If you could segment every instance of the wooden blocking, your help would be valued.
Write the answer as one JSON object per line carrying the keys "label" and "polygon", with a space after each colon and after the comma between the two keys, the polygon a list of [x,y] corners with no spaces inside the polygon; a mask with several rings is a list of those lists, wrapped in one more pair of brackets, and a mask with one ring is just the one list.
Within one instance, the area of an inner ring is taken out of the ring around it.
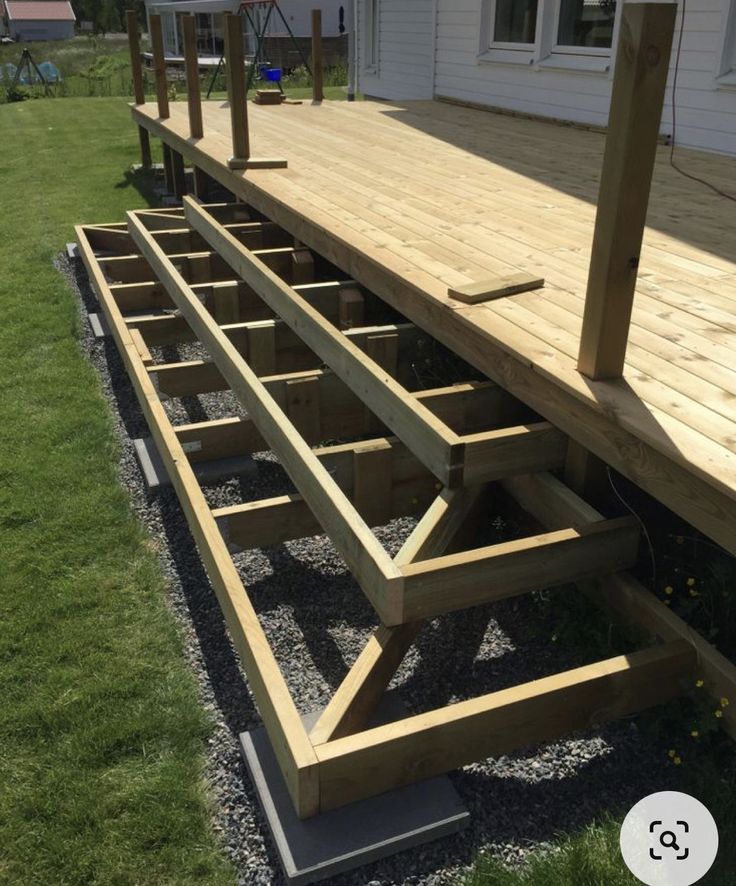
{"label": "wooden blocking", "polygon": [[152,382],[157,392],[173,397],[181,397],[226,390],[228,386],[220,371],[213,362],[204,360],[196,360],[167,364],[159,364],[149,368]]}
{"label": "wooden blocking", "polygon": [[177,150],[170,149],[173,179],[173,193],[180,201],[186,193],[186,184],[185,169],[183,157]]}
{"label": "wooden blocking", "polygon": [[271,320],[250,322],[247,328],[248,354],[248,363],[257,376],[268,376],[273,375],[277,372],[276,349],[276,324]]}
{"label": "wooden blocking", "polygon": [[402,568],[404,579],[404,605],[401,623],[512,596],[533,590],[557,586],[629,568],[636,563],[639,539],[639,524],[634,518],[626,517],[596,522],[577,529],[564,529],[408,565]]}
{"label": "wooden blocking", "polygon": [[141,333],[138,329],[129,329],[130,336],[135,348],[139,355],[143,365],[147,367],[153,364],[153,358],[145,342]]}
{"label": "wooden blocking", "polygon": [[313,89],[313,102],[320,102],[324,99],[323,84],[323,58],[322,35],[322,16],[321,9],[313,9],[311,13],[312,43],[312,67]]}
{"label": "wooden blocking", "polygon": [[696,656],[687,642],[675,641],[571,670],[368,730],[314,747],[319,761],[320,811],[325,811],[492,756],[500,756],[526,746],[554,739],[571,731],[584,729],[661,704],[681,694],[681,682],[695,674]]}
{"label": "wooden blocking", "polygon": [[623,4],[607,137],[601,179],[578,362],[579,371],[593,379],[612,379],[622,377],[645,223],[670,59],[677,4],[648,2]]}
{"label": "wooden blocking", "polygon": [[258,89],[254,100],[256,104],[263,105],[278,105],[282,103],[285,97],[279,90],[269,89]]}
{"label": "wooden blocking", "polygon": [[[374,361],[392,378],[396,376],[398,364],[398,353],[399,337],[397,333],[369,335],[366,339],[366,345],[365,349],[366,355]],[[365,433],[379,433],[383,426],[380,420],[370,409],[366,408],[365,413]]]}
{"label": "wooden blocking", "polygon": [[149,18],[150,32],[156,88],[159,118],[164,119],[169,118],[168,84],[166,74],[166,65],[162,32],[161,16],[157,14],[151,14]]}
{"label": "wooden blocking", "polygon": [[296,285],[302,285],[314,282],[314,259],[310,250],[306,248],[299,248],[294,251],[291,257],[291,282]]}
{"label": "wooden blocking", "polygon": [[353,285],[348,285],[340,288],[338,296],[339,306],[339,319],[338,324],[340,329],[345,330],[362,327],[365,321],[365,300],[363,294],[357,286]]}
{"label": "wooden blocking", "polygon": [[182,15],[180,20],[183,28],[185,64],[187,91],[187,95],[190,131],[190,136],[196,139],[203,138],[203,127],[197,50],[195,18],[194,14]]}
{"label": "wooden blocking", "polygon": [[[137,13],[133,8],[126,10],[126,27],[128,38],[131,66],[131,70],[135,103],[138,105],[145,103],[145,94],[144,90],[139,37]],[[148,163],[143,162],[143,166],[150,166],[150,153]]]}
{"label": "wooden blocking", "polygon": [[212,312],[218,324],[222,325],[240,323],[240,297],[238,284],[234,281],[214,282],[211,287],[212,297]]}
{"label": "wooden blocking", "polygon": [[289,419],[305,441],[312,445],[321,442],[322,428],[320,386],[317,378],[312,377],[286,381],[286,413]]}
{"label": "wooden blocking", "polygon": [[179,441],[190,462],[195,463],[238,456],[267,449],[265,442],[251,421],[247,418],[231,417],[227,418],[176,426],[174,430]]}
{"label": "wooden blocking", "polygon": [[393,457],[391,444],[386,440],[372,442],[356,447],[353,458],[353,504],[368,526],[384,526],[391,518],[392,465]]}
{"label": "wooden blocking", "polygon": [[250,155],[245,73],[244,42],[241,16],[226,13],[224,18],[225,24],[225,59],[228,100],[230,105],[233,154],[228,163],[231,168],[245,168]]}
{"label": "wooden blocking", "polygon": [[467,304],[475,304],[537,289],[544,287],[545,283],[544,279],[521,272],[512,275],[485,280],[459,287],[448,288],[448,297],[461,301]]}
{"label": "wooden blocking", "polygon": [[531,424],[474,434],[461,437],[465,446],[463,476],[463,484],[470,485],[497,480],[510,476],[532,472],[555,470],[564,466],[567,449],[567,437],[548,422],[538,422]]}

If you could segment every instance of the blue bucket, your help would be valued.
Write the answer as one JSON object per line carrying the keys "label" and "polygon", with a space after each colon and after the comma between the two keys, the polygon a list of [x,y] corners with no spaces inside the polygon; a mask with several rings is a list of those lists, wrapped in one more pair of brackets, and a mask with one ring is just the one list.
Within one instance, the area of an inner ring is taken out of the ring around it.
{"label": "blue bucket", "polygon": [[265,79],[271,82],[280,82],[282,75],[282,70],[279,68],[271,68],[264,71],[263,74],[265,74]]}

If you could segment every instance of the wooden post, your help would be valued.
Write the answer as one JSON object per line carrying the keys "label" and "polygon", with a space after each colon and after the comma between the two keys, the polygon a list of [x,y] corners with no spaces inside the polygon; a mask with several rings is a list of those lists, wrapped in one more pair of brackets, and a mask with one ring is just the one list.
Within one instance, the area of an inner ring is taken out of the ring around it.
{"label": "wooden post", "polygon": [[184,15],[182,19],[186,75],[188,108],[191,138],[198,138],[203,137],[203,129],[198,60],[197,52],[195,19],[195,15]]}
{"label": "wooden post", "polygon": [[140,49],[137,16],[136,11],[129,8],[126,12],[126,23],[131,63],[131,68],[134,91],[135,104],[139,105],[145,103],[145,94],[144,89],[140,53]]}
{"label": "wooden post", "polygon": [[149,16],[150,24],[150,30],[156,86],[159,118],[165,119],[169,117],[168,86],[166,76],[166,68],[161,21],[160,15],[153,14]]}
{"label": "wooden post", "polygon": [[677,7],[676,3],[626,2],[623,9],[605,153],[603,163],[578,363],[578,371],[593,379],[613,379],[622,376],[652,175],[654,165]]}
{"label": "wooden post", "polygon": [[313,86],[313,102],[320,102],[324,99],[323,86],[323,62],[322,39],[322,16],[321,9],[313,9],[311,13],[312,35],[312,64]]}
{"label": "wooden post", "polygon": [[172,153],[172,150],[168,144],[162,141],[162,149],[164,169],[164,176],[166,189],[170,193],[175,193],[175,184],[174,165]]}
{"label": "wooden post", "polygon": [[245,65],[242,23],[240,15],[225,14],[225,53],[228,97],[230,106],[233,149],[233,155],[228,162],[231,169],[241,169],[247,167],[250,155],[247,102],[245,78]]}
{"label": "wooden post", "polygon": [[193,164],[193,178],[194,194],[203,202],[208,202],[210,190],[210,177],[199,167]]}
{"label": "wooden post", "polygon": [[186,184],[184,160],[183,156],[177,150],[170,149],[173,177],[173,193],[180,201],[186,192]]}
{"label": "wooden post", "polygon": [[[134,99],[137,106],[145,103],[145,94],[141,63],[137,16],[135,10],[129,9],[126,12],[126,23],[131,63],[131,70],[133,83]],[[149,132],[143,127],[138,125],[138,130],[141,153],[142,167],[151,168],[152,161]]]}

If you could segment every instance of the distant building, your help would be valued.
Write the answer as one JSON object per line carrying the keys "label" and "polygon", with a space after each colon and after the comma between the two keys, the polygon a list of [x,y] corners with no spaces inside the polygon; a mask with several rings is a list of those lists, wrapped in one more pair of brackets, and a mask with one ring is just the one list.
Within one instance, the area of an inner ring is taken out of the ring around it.
{"label": "distant building", "polygon": [[23,42],[61,40],[74,37],[76,17],[68,0],[3,0],[3,21],[8,34],[15,40]]}
{"label": "distant building", "polygon": [[[197,49],[200,58],[206,64],[208,60],[219,60],[224,51],[223,18],[224,13],[237,13],[241,5],[239,0],[145,0],[147,15],[161,14],[165,56],[171,61],[181,61],[183,56],[182,16],[192,14],[196,16]],[[311,9],[320,7],[322,11],[322,28],[325,65],[331,65],[347,59],[346,6],[351,0],[322,0],[318,4],[311,0],[282,0],[277,5],[297,41],[302,52],[307,59],[311,53]],[[275,7],[271,12],[264,49],[266,58],[275,66],[289,69],[301,65],[301,59],[291,40],[281,17]],[[250,14],[254,21],[263,21],[268,11],[268,3],[256,3],[250,5]],[[250,25],[244,20],[248,54],[255,53],[255,43]]]}

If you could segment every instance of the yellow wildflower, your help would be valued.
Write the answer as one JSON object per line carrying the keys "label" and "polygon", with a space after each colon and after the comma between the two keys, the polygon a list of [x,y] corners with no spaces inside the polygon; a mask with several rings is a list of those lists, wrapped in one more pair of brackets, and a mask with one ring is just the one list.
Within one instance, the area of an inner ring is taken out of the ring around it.
{"label": "yellow wildflower", "polygon": [[664,589],[665,594],[669,596],[673,594],[674,590],[672,586],[668,585]]}
{"label": "yellow wildflower", "polygon": [[693,598],[700,596],[699,592],[693,588],[692,587],[689,591],[689,595]]}
{"label": "yellow wildflower", "polygon": [[688,578],[686,583],[689,588],[691,588],[695,586],[696,582],[695,578],[691,577],[689,578]]}
{"label": "yellow wildflower", "polygon": [[720,704],[723,709],[729,705],[729,699],[723,696],[720,700]]}
{"label": "yellow wildflower", "polygon": [[698,679],[695,684],[697,688],[702,688],[704,685],[704,680],[702,679]]}
{"label": "yellow wildflower", "polygon": [[695,729],[693,729],[690,734],[692,738],[698,738],[699,736],[699,731]]}
{"label": "yellow wildflower", "polygon": [[715,711],[714,714],[716,718],[721,718],[723,717],[723,713],[722,710],[719,709]]}
{"label": "yellow wildflower", "polygon": [[679,765],[683,762],[680,756],[674,756],[673,761],[674,765]]}
{"label": "yellow wildflower", "polygon": [[672,749],[671,748],[668,752],[668,756],[673,759],[676,755],[676,750]]}

